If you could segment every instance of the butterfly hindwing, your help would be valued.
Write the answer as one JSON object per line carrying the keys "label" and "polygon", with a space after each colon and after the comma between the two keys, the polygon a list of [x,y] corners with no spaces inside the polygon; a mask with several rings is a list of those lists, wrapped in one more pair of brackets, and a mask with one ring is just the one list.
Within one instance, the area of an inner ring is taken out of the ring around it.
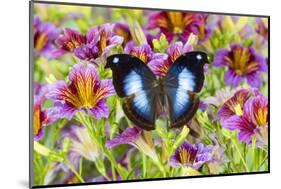
{"label": "butterfly hindwing", "polygon": [[197,110],[199,105],[199,99],[197,94],[193,92],[185,90],[177,89],[170,89],[168,93],[167,92],[168,100],[169,114],[171,125],[171,127],[180,127],[186,124],[193,117]]}
{"label": "butterfly hindwing", "polygon": [[155,107],[152,105],[155,104],[155,95],[152,84],[156,81],[156,78],[152,72],[141,60],[136,57],[130,55],[124,54],[116,54],[118,55],[113,55],[108,58],[106,67],[110,67],[112,69],[113,79],[113,85],[119,97],[124,97],[123,104],[123,110],[126,115],[132,122],[138,126],[148,130],[154,129],[154,123],[156,118]]}
{"label": "butterfly hindwing", "polygon": [[[146,130],[150,130],[154,129],[154,123],[156,118],[155,101],[155,96],[149,92],[145,91],[141,91],[137,93],[125,98],[123,102],[123,109],[128,118],[138,126]],[[150,95],[152,96],[147,96]]]}
{"label": "butterfly hindwing", "polygon": [[205,62],[207,62],[207,57],[205,53],[198,52],[192,51],[194,52],[186,53],[184,54],[177,59],[171,67],[164,78],[164,90],[168,100],[168,111],[171,123],[171,127],[179,127],[185,124],[193,117],[197,110],[199,105],[199,98],[196,93],[200,91],[203,86],[204,80],[204,71],[203,67]]}

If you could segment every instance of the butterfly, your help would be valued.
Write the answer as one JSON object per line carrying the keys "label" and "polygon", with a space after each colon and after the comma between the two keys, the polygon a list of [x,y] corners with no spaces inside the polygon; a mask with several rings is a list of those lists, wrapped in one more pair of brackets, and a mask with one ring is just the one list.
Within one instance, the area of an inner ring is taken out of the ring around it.
{"label": "butterfly", "polygon": [[191,51],[183,54],[176,59],[164,77],[157,78],[147,65],[140,59],[134,56],[126,54],[115,54],[108,57],[105,67],[112,69],[113,84],[118,96],[124,99],[122,103],[123,110],[126,116],[136,125],[146,130],[151,130],[155,129],[155,122],[158,117],[164,113],[168,116],[172,128],[180,127],[188,123],[197,111],[199,104],[199,98],[197,93],[201,91],[204,81],[204,64],[208,62],[207,54],[199,51]]}

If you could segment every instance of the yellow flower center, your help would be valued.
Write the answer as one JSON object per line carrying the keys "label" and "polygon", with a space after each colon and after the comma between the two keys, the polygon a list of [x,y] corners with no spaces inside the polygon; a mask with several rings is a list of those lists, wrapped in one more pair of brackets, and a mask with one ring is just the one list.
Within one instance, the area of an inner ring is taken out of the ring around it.
{"label": "yellow flower center", "polygon": [[107,37],[105,33],[105,31],[102,31],[100,35],[99,48],[100,46],[100,54],[103,52],[107,45]]}
{"label": "yellow flower center", "polygon": [[85,76],[83,76],[79,74],[77,74],[74,79],[74,82],[69,86],[71,87],[62,89],[61,88],[63,96],[62,99],[67,102],[71,104],[77,108],[83,107],[92,108],[96,106],[99,101],[103,98],[106,92],[106,88],[99,88],[97,85],[96,87],[97,83],[96,78],[94,78],[89,74]]}
{"label": "yellow flower center", "polygon": [[241,105],[240,104],[236,104],[238,105],[234,106],[234,111],[236,115],[241,116],[243,115],[243,111]]}
{"label": "yellow flower center", "polygon": [[191,154],[190,154],[188,150],[184,148],[182,148],[179,154],[179,157],[180,163],[185,164],[189,163],[193,163],[195,159],[195,156]]}
{"label": "yellow flower center", "polygon": [[226,56],[228,57],[225,57],[227,63],[229,67],[233,69],[236,74],[241,75],[247,74],[257,70],[258,68],[258,64],[255,62],[250,60],[250,57],[251,55],[248,48],[245,48],[241,49],[236,49],[233,51],[233,55],[232,57]]}
{"label": "yellow flower center", "polygon": [[77,41],[73,40],[72,40],[70,41],[69,41],[65,44],[70,51],[74,51],[73,50],[81,45],[82,44]]}
{"label": "yellow flower center", "polygon": [[39,132],[41,127],[40,118],[40,110],[38,106],[35,106],[34,111],[34,128],[33,130],[34,136],[38,135]]}
{"label": "yellow flower center", "polygon": [[254,116],[255,120],[254,118],[255,121],[254,121],[256,125],[262,126],[266,126],[267,124],[267,108],[265,107],[263,108],[259,108],[255,113],[254,111]]}
{"label": "yellow flower center", "polygon": [[133,51],[131,53],[132,55],[137,57],[145,63],[148,63],[148,58],[145,53],[141,52]]}
{"label": "yellow flower center", "polygon": [[44,48],[45,46],[46,45],[48,41],[48,37],[46,33],[39,33],[37,38],[35,42],[35,49],[38,51],[42,50],[43,46]]}

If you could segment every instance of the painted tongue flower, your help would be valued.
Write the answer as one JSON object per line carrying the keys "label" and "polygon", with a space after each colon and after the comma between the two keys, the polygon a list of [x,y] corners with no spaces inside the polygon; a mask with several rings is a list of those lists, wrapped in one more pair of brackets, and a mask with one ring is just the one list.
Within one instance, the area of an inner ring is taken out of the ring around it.
{"label": "painted tongue flower", "polygon": [[74,29],[68,28],[66,28],[63,30],[64,34],[59,37],[56,41],[56,43],[61,50],[67,52],[73,52],[75,49],[83,44],[86,44],[86,37],[83,35],[78,31]]}
{"label": "painted tongue flower", "polygon": [[98,156],[99,158],[100,154],[100,150],[97,144],[90,138],[89,133],[88,133],[86,128],[82,126],[73,125],[71,125],[66,126],[62,132],[63,132],[66,138],[71,138],[70,151],[76,153],[90,161],[95,161]]}
{"label": "painted tongue flower", "polygon": [[57,45],[58,45],[62,52],[72,52],[77,57],[82,60],[86,60],[92,62],[97,62],[100,60],[99,58],[105,55],[113,48],[117,45],[122,44],[123,38],[119,36],[113,34],[113,26],[109,24],[105,24],[101,25],[92,27],[85,36],[78,31],[73,29],[68,28],[64,30],[64,35],[60,36],[56,41]]}
{"label": "painted tongue flower", "polygon": [[190,167],[197,170],[204,164],[215,160],[212,154],[213,150],[212,146],[205,146],[201,143],[191,144],[189,142],[185,141],[175,152],[170,158],[170,162],[171,166],[176,167]]}
{"label": "painted tongue flower", "polygon": [[97,119],[108,116],[109,112],[108,106],[105,102],[105,98],[114,94],[114,89],[111,80],[100,80],[96,71],[93,65],[89,64],[85,65],[81,63],[76,63],[73,67],[69,74],[70,83],[68,84],[63,81],[60,81],[56,83],[48,94],[46,94],[47,97],[54,100],[56,105],[60,110],[60,116],[65,118],[71,119],[74,114],[80,110],[83,109],[89,110],[93,115]]}
{"label": "painted tongue flower", "polygon": [[193,33],[197,36],[200,42],[204,42],[210,38],[212,32],[211,27],[207,26],[207,22],[208,16],[207,14],[195,14],[196,22],[196,24],[192,24],[190,28],[192,32]]}
{"label": "painted tongue flower", "polygon": [[56,108],[49,108],[45,110],[42,109],[43,98],[40,96],[35,96],[34,101],[33,119],[33,123],[34,127],[33,128],[34,140],[37,141],[43,138],[43,128],[53,123],[58,117],[56,116],[57,114]]}
{"label": "painted tongue flower", "polygon": [[42,22],[38,16],[35,16],[34,19],[33,27],[34,31],[34,48],[36,55],[41,55],[47,57],[45,58],[49,58],[53,57],[53,52],[55,49],[55,47],[53,43],[55,39],[59,36],[60,31],[52,24],[47,22]]}
{"label": "painted tongue flower", "polygon": [[221,124],[223,125],[225,120],[229,118],[234,115],[242,115],[245,102],[248,100],[251,94],[249,90],[245,89],[241,89],[237,91],[236,91],[233,96],[226,100],[218,111],[216,116],[215,119],[220,119]]}
{"label": "painted tongue flower", "polygon": [[173,40],[175,36],[178,36],[181,41],[186,41],[191,33],[198,35],[200,40],[205,40],[206,36],[210,35],[206,33],[210,32],[205,28],[207,16],[202,14],[189,13],[179,12],[174,12],[162,11],[160,12],[154,13],[149,16],[148,23],[148,29],[153,29],[160,28],[160,32],[164,33],[169,41]]}
{"label": "painted tongue flower", "polygon": [[230,49],[221,49],[215,54],[214,61],[214,66],[219,67],[225,66],[229,68],[225,74],[225,80],[226,84],[236,88],[241,82],[245,78],[248,84],[253,87],[260,87],[262,83],[260,76],[260,72],[267,72],[267,67],[265,59],[261,56],[255,53],[255,49],[247,47],[243,47],[242,45],[235,44],[230,46]]}
{"label": "painted tongue flower", "polygon": [[111,149],[119,145],[124,144],[129,144],[133,146],[143,153],[150,157],[153,161],[158,162],[159,160],[157,155],[152,141],[151,138],[149,138],[146,132],[136,127],[132,127],[134,128],[127,128],[123,133],[119,135],[115,138],[106,142],[106,147],[109,149]]}
{"label": "painted tongue flower", "polygon": [[267,20],[266,20],[259,18],[255,21],[257,21],[256,31],[259,35],[264,36],[262,37],[266,40],[268,40],[268,24]]}
{"label": "painted tongue flower", "polygon": [[231,130],[238,130],[239,134],[238,135],[239,140],[243,141],[249,144],[253,143],[252,142],[252,137],[256,137],[258,146],[265,145],[266,145],[268,141],[267,137],[268,119],[268,101],[266,97],[261,94],[254,96],[247,100],[244,106],[243,114],[241,115],[235,115],[231,117],[225,121],[223,126],[228,129]]}
{"label": "painted tongue flower", "polygon": [[123,44],[127,44],[128,42],[132,40],[132,36],[129,29],[128,25],[121,23],[117,22],[119,23],[115,23],[113,29],[114,34],[118,35],[119,36],[123,37],[124,41],[123,40]]}
{"label": "painted tongue flower", "polygon": [[192,51],[193,48],[191,44],[187,43],[185,45],[181,42],[175,42],[174,44],[173,42],[167,50],[166,49],[168,57],[167,58],[163,56],[166,59],[161,59],[158,61],[152,61],[152,62],[148,64],[152,71],[158,76],[165,76],[170,67],[178,57],[187,52]]}
{"label": "painted tongue flower", "polygon": [[154,53],[151,48],[150,45],[146,44],[143,44],[138,46],[132,41],[128,43],[127,44],[124,50],[125,53],[130,54],[139,58],[140,59],[151,68],[152,71],[158,76],[160,76],[160,72],[157,71],[156,67],[162,63],[167,59],[167,55],[163,53]]}

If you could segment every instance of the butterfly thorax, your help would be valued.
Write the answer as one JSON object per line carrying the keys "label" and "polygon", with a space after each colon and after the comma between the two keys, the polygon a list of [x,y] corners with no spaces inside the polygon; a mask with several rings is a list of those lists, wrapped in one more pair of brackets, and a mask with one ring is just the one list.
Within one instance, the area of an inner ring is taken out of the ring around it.
{"label": "butterfly thorax", "polygon": [[167,97],[165,89],[165,81],[163,77],[159,77],[161,78],[156,79],[152,84],[155,96],[156,104],[156,115],[159,115],[163,113],[163,112],[167,112],[168,106],[167,108],[168,100],[167,102]]}

